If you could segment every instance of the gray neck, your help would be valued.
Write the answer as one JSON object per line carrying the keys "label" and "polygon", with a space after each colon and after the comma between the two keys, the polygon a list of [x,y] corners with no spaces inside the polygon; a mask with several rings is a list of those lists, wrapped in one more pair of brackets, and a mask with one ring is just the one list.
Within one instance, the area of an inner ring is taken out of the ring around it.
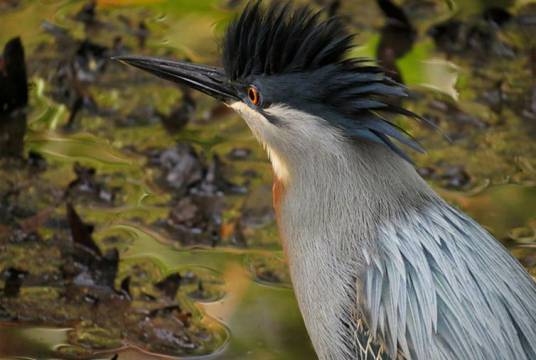
{"label": "gray neck", "polygon": [[385,147],[374,143],[351,144],[346,142],[338,142],[339,149],[330,152],[310,151],[301,152],[298,159],[286,156],[281,160],[286,163],[289,173],[285,186],[285,196],[281,207],[280,228],[288,256],[291,275],[297,298],[310,336],[321,359],[355,359],[350,344],[342,344],[343,339],[349,340],[347,332],[356,330],[343,324],[355,324],[360,315],[357,310],[358,296],[356,286],[366,263],[376,252],[377,225],[382,221],[395,221],[410,208],[423,207],[438,198],[416,172],[413,166]]}

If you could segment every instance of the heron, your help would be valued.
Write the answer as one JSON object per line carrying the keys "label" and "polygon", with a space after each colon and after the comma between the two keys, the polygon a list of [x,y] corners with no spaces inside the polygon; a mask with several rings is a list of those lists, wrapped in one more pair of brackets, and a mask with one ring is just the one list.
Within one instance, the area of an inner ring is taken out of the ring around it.
{"label": "heron", "polygon": [[536,284],[526,270],[499,242],[474,220],[442,199],[418,174],[407,150],[424,151],[418,141],[394,122],[397,115],[424,121],[421,116],[402,107],[398,100],[409,93],[404,86],[390,79],[380,67],[360,58],[352,58],[353,37],[340,20],[304,5],[252,1],[229,24],[222,41],[222,68],[144,56],[123,56],[116,59],[165,79],[191,87],[220,100],[239,114],[265,149],[274,172],[273,201],[280,236],[288,264],[294,291],[308,334],[320,360],[372,359],[536,359]]}

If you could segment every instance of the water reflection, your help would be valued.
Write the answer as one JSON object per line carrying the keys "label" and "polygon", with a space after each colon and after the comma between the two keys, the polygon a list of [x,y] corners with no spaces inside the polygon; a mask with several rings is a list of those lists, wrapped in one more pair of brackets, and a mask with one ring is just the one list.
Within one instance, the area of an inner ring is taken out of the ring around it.
{"label": "water reflection", "polygon": [[55,356],[54,347],[58,344],[62,344],[67,342],[67,335],[68,329],[59,329],[32,327],[23,327],[4,325],[0,327],[0,351],[2,357],[13,358],[34,358],[38,356],[46,358],[51,358]]}

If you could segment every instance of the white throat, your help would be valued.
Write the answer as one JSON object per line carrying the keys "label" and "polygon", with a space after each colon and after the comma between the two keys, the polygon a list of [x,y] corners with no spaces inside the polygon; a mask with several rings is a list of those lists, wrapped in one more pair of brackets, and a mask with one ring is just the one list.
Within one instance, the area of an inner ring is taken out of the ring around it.
{"label": "white throat", "polygon": [[263,111],[271,117],[279,120],[278,124],[272,124],[259,112],[254,110],[242,102],[236,102],[230,105],[245,121],[257,139],[265,149],[272,164],[274,172],[278,179],[288,185],[294,173],[299,173],[298,169],[303,166],[311,166],[311,159],[319,155],[326,157],[339,157],[343,150],[339,147],[343,144],[343,136],[321,118],[283,105],[273,105]]}

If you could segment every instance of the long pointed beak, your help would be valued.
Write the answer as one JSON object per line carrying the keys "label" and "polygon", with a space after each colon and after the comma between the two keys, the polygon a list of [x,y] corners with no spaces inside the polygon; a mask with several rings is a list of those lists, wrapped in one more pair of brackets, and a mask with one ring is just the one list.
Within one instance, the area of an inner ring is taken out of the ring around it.
{"label": "long pointed beak", "polygon": [[168,60],[141,56],[118,56],[111,59],[120,61],[146,71],[164,79],[189,86],[222,101],[227,102],[239,99],[235,89],[230,82],[222,69],[204,65],[198,65],[185,62]]}

